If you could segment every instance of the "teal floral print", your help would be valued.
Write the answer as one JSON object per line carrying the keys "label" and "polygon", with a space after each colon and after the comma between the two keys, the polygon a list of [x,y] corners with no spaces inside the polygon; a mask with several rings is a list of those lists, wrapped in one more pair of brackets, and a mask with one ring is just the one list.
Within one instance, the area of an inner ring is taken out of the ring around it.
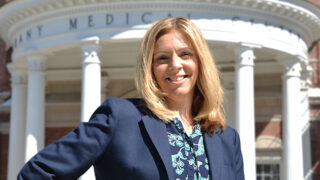
{"label": "teal floral print", "polygon": [[174,134],[170,134],[169,137],[169,143],[171,146],[175,146],[182,147],[183,145],[183,138],[180,136]]}
{"label": "teal floral print", "polygon": [[172,123],[167,124],[167,130],[168,138],[171,150],[172,166],[174,170],[175,180],[188,180],[190,179],[195,180],[210,180],[209,167],[208,160],[206,156],[200,124],[196,123],[193,128],[193,132],[189,135],[185,132],[181,122],[178,118],[174,118]]}

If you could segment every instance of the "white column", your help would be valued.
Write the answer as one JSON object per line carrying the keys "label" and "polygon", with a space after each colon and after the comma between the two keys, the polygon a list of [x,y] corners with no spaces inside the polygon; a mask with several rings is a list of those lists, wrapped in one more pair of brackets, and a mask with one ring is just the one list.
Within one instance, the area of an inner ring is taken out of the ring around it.
{"label": "white column", "polygon": [[302,148],[301,118],[301,114],[300,97],[301,97],[300,90],[300,73],[301,67],[299,61],[294,58],[290,60],[282,60],[282,62],[285,67],[285,71],[283,77],[283,111],[282,115],[283,137],[283,164],[284,172],[283,176],[285,180],[291,180],[293,179],[302,180],[303,178]]}
{"label": "white column", "polygon": [[236,73],[235,82],[236,86],[235,87],[236,94],[235,95],[235,109],[236,113],[235,114],[236,120],[235,124],[240,136],[241,142],[241,148],[243,156],[245,179],[252,180],[256,179],[256,163],[255,140],[255,128],[254,105],[254,61],[255,57],[252,49],[248,47],[243,47],[236,49],[236,55],[235,59],[236,63],[235,69]]}
{"label": "white column", "polygon": [[45,141],[45,83],[46,85],[45,78],[45,62],[46,58],[41,55],[31,55],[27,57],[28,61],[29,70],[28,81],[28,88],[27,107],[27,111],[26,134],[26,151],[25,160],[27,161],[33,156],[40,150],[44,147]]}
{"label": "white column", "polygon": [[83,42],[82,49],[83,56],[82,63],[82,82],[81,117],[81,122],[87,122],[94,111],[100,105],[101,101],[101,67],[99,55],[100,51],[100,48],[98,39],[94,39],[92,40],[90,39]]}
{"label": "white column", "polygon": [[12,63],[8,65],[11,75],[11,86],[12,90],[11,103],[10,128],[9,145],[9,149],[8,154],[9,152],[8,163],[8,169],[7,180],[15,180],[19,171],[22,167],[25,161],[25,132],[26,110],[27,76],[26,69],[18,68],[14,67]]}
{"label": "white column", "polygon": [[[101,103],[101,67],[99,53],[100,53],[99,38],[90,38],[83,41],[82,48],[83,57],[82,62],[82,89],[81,112],[81,122],[87,122],[92,114]],[[81,180],[91,180],[95,179],[93,167],[91,167],[85,174],[80,177]]]}

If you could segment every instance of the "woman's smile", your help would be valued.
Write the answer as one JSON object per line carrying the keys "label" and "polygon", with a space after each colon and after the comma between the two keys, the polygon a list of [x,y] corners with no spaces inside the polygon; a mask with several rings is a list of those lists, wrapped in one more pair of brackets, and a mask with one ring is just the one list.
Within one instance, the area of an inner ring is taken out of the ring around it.
{"label": "woman's smile", "polygon": [[181,76],[169,77],[168,76],[167,80],[173,83],[180,83],[184,82],[184,80],[189,76],[187,75],[179,75]]}

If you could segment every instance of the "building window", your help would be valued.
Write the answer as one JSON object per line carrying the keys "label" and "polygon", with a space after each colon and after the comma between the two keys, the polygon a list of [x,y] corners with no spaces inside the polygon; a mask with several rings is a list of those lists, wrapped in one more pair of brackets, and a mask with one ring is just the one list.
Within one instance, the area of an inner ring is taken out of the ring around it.
{"label": "building window", "polygon": [[257,164],[257,180],[278,180],[280,179],[279,168],[279,164]]}

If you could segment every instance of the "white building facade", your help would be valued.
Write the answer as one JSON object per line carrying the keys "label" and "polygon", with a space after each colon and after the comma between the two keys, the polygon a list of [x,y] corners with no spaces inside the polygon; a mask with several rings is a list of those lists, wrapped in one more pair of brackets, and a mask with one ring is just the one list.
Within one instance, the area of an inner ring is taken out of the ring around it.
{"label": "white building facade", "polygon": [[[15,0],[0,8],[0,36],[13,47],[12,62],[8,67],[12,77],[12,88],[10,104],[10,130],[8,168],[8,180],[13,180],[24,163],[45,146],[45,127],[75,127],[80,122],[87,121],[93,112],[105,98],[113,96],[122,97],[137,97],[134,85],[134,71],[139,44],[147,28],[155,21],[162,18],[183,16],[189,18],[199,27],[212,50],[219,69],[226,93],[226,107],[227,123],[237,129],[240,134],[246,180],[263,179],[270,176],[275,179],[292,180],[311,179],[310,144],[304,142],[309,121],[308,110],[308,89],[310,69],[308,65],[308,47],[320,37],[320,12],[318,8],[307,2],[299,0],[207,0],[167,1],[92,0]],[[257,136],[256,127],[257,122],[277,122],[282,125],[281,137]],[[270,172],[266,168],[276,169]]]}

